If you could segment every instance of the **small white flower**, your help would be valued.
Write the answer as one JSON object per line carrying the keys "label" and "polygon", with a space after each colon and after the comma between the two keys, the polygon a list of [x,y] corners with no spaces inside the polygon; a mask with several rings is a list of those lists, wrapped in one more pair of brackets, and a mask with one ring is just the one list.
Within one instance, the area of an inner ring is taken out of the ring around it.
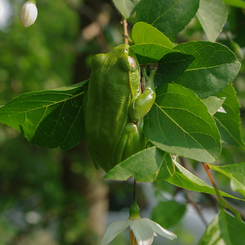
{"label": "small white flower", "polygon": [[136,244],[135,242],[131,242],[136,239],[138,245],[150,245],[153,243],[154,237],[156,233],[162,236],[171,240],[172,240],[178,237],[173,233],[165,229],[155,222],[149,219],[145,218],[141,219],[139,219],[131,220],[132,219],[116,221],[109,225],[103,237],[101,245],[107,245],[120,233],[130,226],[130,236],[131,244]]}
{"label": "small white flower", "polygon": [[32,1],[28,1],[24,3],[20,11],[19,16],[21,22],[24,27],[27,27],[33,24],[35,21],[37,17],[38,12],[35,3],[31,2]]}

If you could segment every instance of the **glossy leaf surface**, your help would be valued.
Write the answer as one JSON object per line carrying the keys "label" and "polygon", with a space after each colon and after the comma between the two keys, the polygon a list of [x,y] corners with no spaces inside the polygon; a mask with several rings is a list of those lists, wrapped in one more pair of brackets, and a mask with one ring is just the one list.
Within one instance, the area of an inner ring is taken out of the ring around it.
{"label": "glossy leaf surface", "polygon": [[154,104],[151,110],[145,117],[144,131],[147,138],[155,145],[161,149],[172,154],[186,157],[205,162],[212,162],[220,156],[221,147],[220,136],[216,124],[212,117],[208,112],[207,108],[201,100],[191,91],[177,84],[165,84],[157,89],[157,96]]}

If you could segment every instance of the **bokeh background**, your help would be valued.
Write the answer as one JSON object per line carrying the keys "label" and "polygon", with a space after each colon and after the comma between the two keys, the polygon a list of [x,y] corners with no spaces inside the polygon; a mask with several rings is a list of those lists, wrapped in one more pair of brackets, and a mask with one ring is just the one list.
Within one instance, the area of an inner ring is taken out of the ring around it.
{"label": "bokeh background", "polygon": [[[102,181],[103,172],[95,169],[88,153],[84,142],[66,152],[56,149],[50,150],[30,145],[24,137],[15,130],[4,125],[0,125],[0,245],[97,245],[105,230],[107,224],[115,220],[128,218],[128,212],[132,199],[132,181],[122,182]],[[37,0],[38,16],[36,23],[25,29],[21,24],[18,17],[23,0],[0,0],[0,106],[24,92],[51,89],[80,82],[89,78],[91,69],[90,64],[92,57],[99,52],[107,52],[113,47],[122,43],[122,34],[121,17],[110,0]],[[158,215],[163,216],[165,211],[158,207],[159,201],[171,200],[173,192],[175,200],[184,205],[177,211],[183,213],[181,221],[175,224],[169,223],[168,228],[178,234],[178,240],[170,242],[157,238],[154,244],[190,245],[195,245],[205,230],[205,226],[187,198],[184,191],[171,186],[165,182],[153,184],[147,183],[138,185],[139,192],[138,197],[143,216],[151,218],[154,207],[158,206],[157,211],[153,212],[153,218]],[[244,55],[245,53],[245,12],[238,8],[229,7],[229,19],[225,25],[226,33],[241,46]],[[172,40],[177,43],[193,40],[206,40],[205,35],[197,19],[195,17],[183,32]],[[245,156],[244,151],[225,145],[217,164],[227,164],[244,162]],[[244,134],[245,100],[245,63],[243,63],[239,74],[234,83],[241,106],[242,130]],[[217,212],[217,204],[205,195],[191,193],[193,200],[198,203],[203,203],[203,211],[205,217],[209,223]],[[229,181],[226,177],[213,173],[220,189],[230,192]],[[199,164],[192,162],[186,164],[203,179],[208,182],[206,175]],[[123,245],[128,244],[128,231],[119,235],[112,244]],[[217,41],[230,46],[225,33],[221,33]],[[244,204],[240,202],[234,202],[238,207],[244,210]],[[129,23],[129,30],[133,23],[133,18]]]}

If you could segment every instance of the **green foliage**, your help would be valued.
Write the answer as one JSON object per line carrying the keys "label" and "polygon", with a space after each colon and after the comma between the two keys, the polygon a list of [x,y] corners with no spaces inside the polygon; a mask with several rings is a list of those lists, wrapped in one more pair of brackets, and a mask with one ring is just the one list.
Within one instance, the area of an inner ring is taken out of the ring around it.
{"label": "green foliage", "polygon": [[208,227],[204,235],[198,245],[203,245],[224,244],[229,245],[240,244],[245,238],[245,232],[244,234],[245,225],[243,222],[233,217],[222,209],[221,208],[220,212]]}
{"label": "green foliage", "polygon": [[186,70],[184,74],[180,77],[174,81],[174,82],[179,84],[194,91],[200,98],[205,98],[213,95],[220,91],[224,88],[234,80],[238,73],[240,68],[240,64],[233,52],[226,47],[218,43],[207,42],[203,41],[199,41],[195,42],[190,42],[184,43],[179,45],[173,48],[187,54],[193,55],[195,59]]}
{"label": "green foliage", "polygon": [[245,196],[245,163],[238,163],[236,164],[221,166],[210,165],[212,169],[221,173],[228,177],[230,180],[230,185],[232,190],[234,191],[238,191],[241,193]]}
{"label": "green foliage", "polygon": [[141,1],[137,9],[136,18],[136,22],[142,21],[152,25],[162,32],[168,37],[172,37],[178,34],[191,20],[195,15],[198,9],[199,5],[199,0],[179,0],[181,1],[173,0],[154,0],[156,1],[141,0]]}
{"label": "green foliage", "polygon": [[186,205],[173,201],[166,201],[164,202],[159,202],[157,206],[153,209],[152,214],[152,220],[156,222],[162,226],[163,227],[168,228],[173,226],[179,222],[182,218],[184,215],[186,211]]}
{"label": "green foliage", "polygon": [[144,129],[146,137],[155,145],[161,149],[175,155],[178,155],[194,159],[198,161],[212,162],[219,157],[221,149],[220,136],[215,123],[212,117],[208,112],[206,107],[200,99],[191,91],[177,84],[165,84],[157,89],[157,95],[155,103],[150,112],[145,117],[145,122]]}
{"label": "green foliage", "polygon": [[[199,178],[190,172],[185,168],[178,163],[179,162],[174,161],[175,166],[176,168],[175,173],[173,177],[167,179],[166,181],[173,185],[193,191],[206,193],[209,194],[216,194],[216,193],[213,187],[210,186],[203,181]],[[224,196],[232,198],[237,198],[231,195],[221,191],[220,193],[223,197]]]}
{"label": "green foliage", "polygon": [[223,0],[223,2],[229,5],[241,8],[245,8],[245,4],[244,1],[240,0]]}
{"label": "green foliage", "polygon": [[[155,181],[164,180],[174,175],[175,169],[172,160],[169,154],[155,147],[151,147],[136,154],[121,162],[108,172],[106,174],[104,177],[105,179],[126,180],[134,175],[135,180],[139,182],[151,182]],[[140,164],[140,169],[139,167]]]}
{"label": "green foliage", "polygon": [[[150,147],[129,157],[106,173],[104,179],[125,180],[133,176],[136,181],[145,182],[164,181],[180,188],[210,194],[218,194],[216,190],[174,160],[170,154],[188,158],[193,162],[214,162],[220,157],[223,142],[244,150],[245,146],[241,132],[240,105],[232,83],[238,74],[241,66],[235,54],[225,45],[214,42],[224,26],[235,26],[231,19],[227,19],[227,10],[225,4],[237,7],[245,7],[244,1],[238,0],[179,0],[140,0],[113,0],[116,7],[125,19],[131,18],[133,24],[132,33],[133,44],[130,48],[136,55],[140,64],[158,63],[159,67],[156,76],[155,84],[157,97],[151,111],[144,117],[144,132]],[[0,78],[1,104],[5,104],[0,107],[0,122],[16,129],[24,135],[31,144],[49,148],[59,147],[64,150],[70,150],[84,139],[84,104],[86,100],[86,81],[70,86],[52,89],[70,83],[72,75],[70,71],[74,58],[74,39],[78,31],[77,16],[71,11],[67,11],[67,5],[63,2],[58,4],[44,0],[41,4],[40,24],[23,30],[16,24],[11,27],[11,32],[1,33],[0,68]],[[17,199],[5,197],[9,207],[29,196],[31,191],[26,186],[22,191],[18,189],[18,183],[22,182],[37,189],[41,182],[45,182],[40,192],[44,203],[44,210],[51,211],[51,203],[56,203],[54,210],[60,210],[65,198],[58,179],[59,168],[49,169],[52,164],[44,157],[34,165],[28,164],[35,162],[35,154],[30,151],[27,159],[25,150],[20,147],[16,150],[12,145],[7,152],[20,151],[18,160],[13,156],[6,158],[1,155],[1,170],[5,169],[1,175],[2,189],[10,192],[12,187]],[[244,223],[225,212],[220,201],[220,212],[208,227],[199,245],[227,244],[232,245],[244,240]],[[173,201],[165,201],[158,204],[153,211],[152,218],[165,227],[175,226],[185,214],[186,206]],[[245,164],[242,159],[240,163],[223,166],[210,165],[212,169],[228,177],[232,191],[238,191],[245,196]],[[73,214],[72,223],[66,230],[66,238],[68,243],[76,242],[76,238],[80,236],[80,230],[86,230],[85,224],[79,222],[86,216],[83,211],[79,215]],[[202,32],[202,27],[209,41],[187,41],[193,33]],[[45,176],[37,170],[43,165],[50,170],[51,176]],[[238,33],[236,43],[244,46],[244,34]],[[225,192],[218,191],[223,196],[239,200],[239,198]],[[5,230],[13,229],[11,224],[2,221]],[[70,194],[68,199],[75,200],[78,196]],[[72,167],[83,173],[87,172],[82,168]],[[9,236],[15,236],[15,229],[11,232]],[[77,161],[75,166],[80,166],[81,162]],[[22,93],[29,90],[38,92]],[[0,143],[4,140],[0,133]],[[17,183],[17,187],[12,186],[12,182]],[[51,15],[53,24],[49,25]],[[27,210],[35,207],[29,205]],[[223,147],[223,157],[226,153]],[[132,16],[136,10],[136,17]],[[14,174],[13,169],[18,170]]]}
{"label": "green foliage", "polygon": [[220,97],[224,97],[226,98],[224,102],[223,106],[226,112],[227,113],[215,113],[214,118],[221,134],[222,141],[223,141],[228,144],[231,145],[244,149],[244,143],[242,139],[241,132],[240,114],[239,107],[240,107],[236,94],[236,92],[232,86],[231,84],[224,89],[215,96]]}
{"label": "green foliage", "polygon": [[214,42],[221,31],[226,22],[227,16],[227,12],[225,4],[220,0],[214,0],[216,1],[210,0],[200,0],[200,5],[197,14],[197,16],[207,36],[208,40]]}
{"label": "green foliage", "polygon": [[140,1],[141,0],[113,0],[113,2],[124,18],[127,19],[134,13],[137,6]]}
{"label": "green foliage", "polygon": [[0,121],[20,131],[30,142],[30,143],[49,148],[55,148],[59,147],[64,150],[68,150],[81,142],[84,138],[83,113],[82,103],[84,94],[86,81],[79,84],[74,85],[51,90],[36,92],[32,92],[21,95],[17,97],[3,107],[1,108]]}

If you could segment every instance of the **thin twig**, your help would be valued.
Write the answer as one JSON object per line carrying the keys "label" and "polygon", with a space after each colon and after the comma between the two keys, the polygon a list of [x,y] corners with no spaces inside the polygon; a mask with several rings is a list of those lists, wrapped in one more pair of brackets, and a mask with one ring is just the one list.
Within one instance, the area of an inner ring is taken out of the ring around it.
{"label": "thin twig", "polygon": [[[196,202],[194,202],[192,197],[189,191],[185,189],[183,189],[184,192],[189,203],[191,203],[196,210],[200,218],[203,222],[205,226],[208,226],[208,224],[203,215],[199,207]],[[187,163],[187,159],[182,157],[181,156],[180,160],[183,166],[184,167],[186,168]]]}
{"label": "thin twig", "polygon": [[208,226],[208,224],[203,215],[199,207],[196,202],[194,202],[191,195],[189,191],[185,189],[183,189],[184,192],[189,203],[191,203],[196,210],[200,218],[206,227]]}
{"label": "thin twig", "polygon": [[209,164],[203,163],[202,164],[213,186],[215,190],[219,203],[220,208],[224,208],[231,211],[237,218],[241,220],[241,214],[226,202],[222,197],[214,180],[212,176],[210,171],[208,170],[210,169]]}
{"label": "thin twig", "polygon": [[128,27],[127,21],[125,18],[121,23],[123,26],[123,39],[125,44],[128,44],[129,37],[128,34],[127,25]]}

